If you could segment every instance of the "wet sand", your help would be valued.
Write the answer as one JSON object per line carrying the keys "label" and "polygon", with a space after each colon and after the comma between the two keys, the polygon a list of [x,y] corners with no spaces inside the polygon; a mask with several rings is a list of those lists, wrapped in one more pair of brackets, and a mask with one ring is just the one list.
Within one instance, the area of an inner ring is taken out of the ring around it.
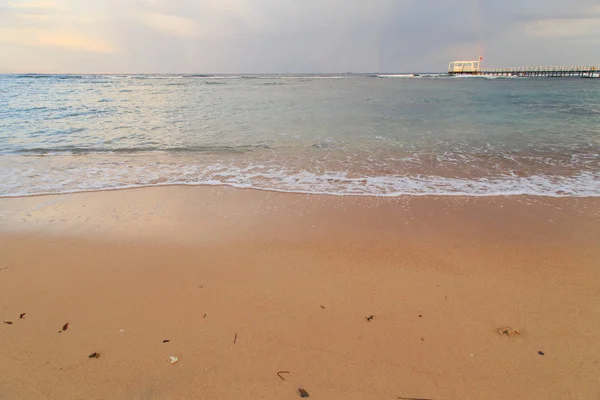
{"label": "wet sand", "polygon": [[[0,199],[0,318],[13,324],[0,323],[0,399],[242,399],[299,399],[298,388],[304,388],[315,399],[395,399],[399,397],[440,400],[469,399],[600,399],[600,347],[598,341],[600,326],[600,199],[508,197],[419,197],[383,198],[316,196],[214,187],[162,187],[53,196]],[[501,336],[498,328],[519,328],[520,336]],[[170,365],[169,356],[178,356],[179,362]],[[96,351],[100,358],[87,358]]]}

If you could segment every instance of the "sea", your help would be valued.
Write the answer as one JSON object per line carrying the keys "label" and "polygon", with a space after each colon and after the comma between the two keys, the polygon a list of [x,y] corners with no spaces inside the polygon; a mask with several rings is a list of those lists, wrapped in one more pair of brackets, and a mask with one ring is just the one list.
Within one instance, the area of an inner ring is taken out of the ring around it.
{"label": "sea", "polygon": [[512,78],[453,76],[439,74],[182,75],[23,75],[0,75],[0,197],[6,197],[168,185],[218,185],[273,191],[346,196],[417,196],[430,195],[473,196],[522,195],[558,197],[600,197],[600,79],[564,78]]}

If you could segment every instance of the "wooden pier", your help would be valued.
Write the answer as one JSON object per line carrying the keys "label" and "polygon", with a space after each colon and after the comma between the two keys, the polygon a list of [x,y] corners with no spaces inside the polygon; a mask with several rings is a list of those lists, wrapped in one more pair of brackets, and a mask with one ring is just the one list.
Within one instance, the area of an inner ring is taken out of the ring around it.
{"label": "wooden pier", "polygon": [[473,75],[513,76],[518,77],[571,77],[594,78],[600,78],[600,65],[561,66],[541,66],[530,68],[525,67],[513,68],[481,68],[481,58],[475,61],[454,61],[449,64],[448,73],[452,75],[462,74]]}
{"label": "wooden pier", "polygon": [[527,68],[523,67],[519,68],[504,68],[500,69],[488,68],[482,68],[475,73],[482,75],[508,76],[527,77],[572,77],[595,78],[600,78],[600,65],[585,65],[581,66],[542,66],[531,68]]}

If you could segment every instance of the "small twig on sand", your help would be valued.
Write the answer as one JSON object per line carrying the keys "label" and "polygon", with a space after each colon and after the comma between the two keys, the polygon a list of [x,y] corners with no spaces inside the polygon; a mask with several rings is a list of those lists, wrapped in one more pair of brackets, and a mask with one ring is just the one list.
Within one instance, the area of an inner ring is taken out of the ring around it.
{"label": "small twig on sand", "polygon": [[405,397],[397,397],[398,400],[433,400],[431,399],[421,398]]}
{"label": "small twig on sand", "polygon": [[370,322],[374,317],[374,315],[370,315],[365,317],[368,322]]}
{"label": "small twig on sand", "polygon": [[290,372],[288,371],[278,371],[277,374],[279,378],[283,381],[285,381],[284,377],[280,374],[290,374]]}
{"label": "small twig on sand", "polygon": [[234,338],[233,344],[234,343],[235,344],[237,340],[237,333],[235,333]]}

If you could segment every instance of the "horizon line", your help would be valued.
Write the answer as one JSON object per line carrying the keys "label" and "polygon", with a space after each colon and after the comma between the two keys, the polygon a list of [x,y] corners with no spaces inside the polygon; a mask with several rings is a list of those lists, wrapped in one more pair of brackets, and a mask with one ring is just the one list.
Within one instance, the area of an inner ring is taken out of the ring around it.
{"label": "horizon line", "polygon": [[380,71],[350,72],[32,72],[0,72],[0,75],[196,75],[200,76],[223,75],[318,75],[353,75],[376,74],[432,74],[447,73],[447,71],[397,71],[388,71],[384,72]]}

